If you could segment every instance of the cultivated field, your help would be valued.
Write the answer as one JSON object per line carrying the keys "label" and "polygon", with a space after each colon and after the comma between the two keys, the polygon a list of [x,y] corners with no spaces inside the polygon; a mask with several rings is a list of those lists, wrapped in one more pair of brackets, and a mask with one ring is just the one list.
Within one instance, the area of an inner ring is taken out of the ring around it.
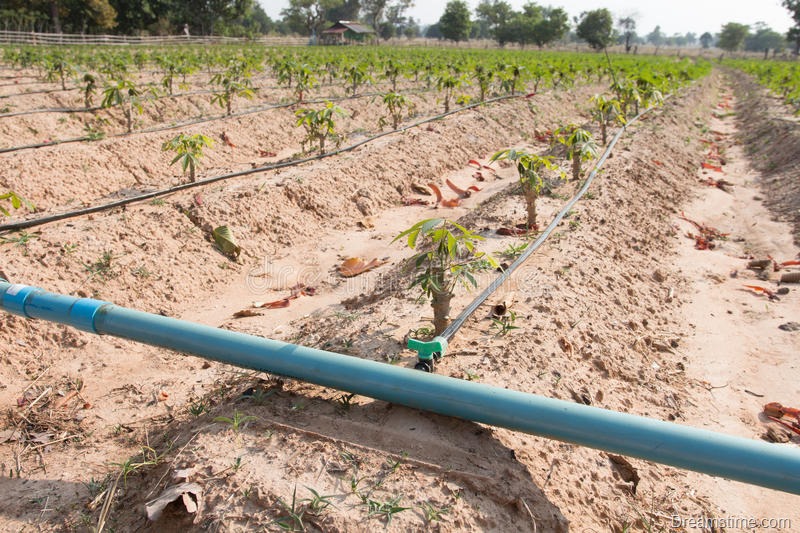
{"label": "cultivated field", "polygon": [[[545,243],[466,321],[435,368],[437,374],[794,447],[799,435],[762,414],[768,401],[800,408],[800,298],[795,283],[777,283],[798,270],[800,231],[800,135],[797,122],[797,65],[778,63],[711,63],[703,59],[486,50],[323,48],[218,47],[88,48],[6,47],[0,71],[0,193],[15,193],[0,201],[0,278],[259,336],[412,369],[418,361],[407,340],[433,338],[438,323],[429,296],[449,301],[452,319],[521,254],[583,185],[611,137],[629,124],[582,199],[566,214]],[[269,373],[260,372],[0,312],[0,530],[219,531],[691,531],[673,517],[788,519],[775,529],[789,531],[800,525],[800,497],[500,428],[421,411]],[[149,520],[145,505],[177,485],[176,499],[157,521]],[[430,218],[428,223],[416,243],[398,234]],[[450,246],[430,248],[438,230],[450,232]]]}

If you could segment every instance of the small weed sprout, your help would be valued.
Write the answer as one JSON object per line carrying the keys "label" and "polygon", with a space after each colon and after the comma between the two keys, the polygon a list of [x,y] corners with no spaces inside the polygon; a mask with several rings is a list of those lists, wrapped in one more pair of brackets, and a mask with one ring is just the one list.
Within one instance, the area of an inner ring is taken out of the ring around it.
{"label": "small weed sprout", "polygon": [[435,334],[441,334],[449,323],[450,302],[453,297],[455,287],[460,284],[468,288],[477,288],[477,283],[472,273],[477,265],[487,261],[494,269],[498,266],[495,260],[487,254],[476,251],[475,246],[483,237],[452,221],[436,218],[421,221],[399,234],[393,242],[407,237],[407,246],[413,250],[423,246],[427,249],[413,257],[415,268],[421,271],[414,280],[411,286],[419,286],[424,296],[430,297],[434,313],[434,326]]}
{"label": "small weed sprout", "polygon": [[447,507],[440,507],[436,506],[430,502],[422,502],[421,508],[423,512],[426,522],[430,523],[441,520],[443,515],[448,514],[451,508]]}
{"label": "small weed sprout", "polygon": [[541,156],[529,153],[524,150],[508,149],[494,153],[490,161],[509,160],[516,163],[520,183],[521,183],[526,203],[527,213],[527,228],[532,229],[537,228],[537,222],[536,201],[541,194],[546,184],[545,171],[557,172],[563,179],[564,174],[554,162],[551,156]]}
{"label": "small weed sprout", "polygon": [[274,523],[284,531],[305,531],[305,526],[303,522],[303,517],[305,513],[306,509],[296,497],[296,485],[292,495],[291,504],[287,504],[282,498],[277,499],[279,503],[286,515],[277,519]]}
{"label": "small weed sprout", "polygon": [[306,136],[302,143],[303,150],[305,151],[305,145],[309,143],[313,144],[318,142],[320,155],[325,152],[325,143],[327,139],[335,139],[338,145],[340,138],[335,132],[335,118],[348,116],[342,108],[328,101],[323,108],[319,110],[305,109],[299,109],[294,113],[298,118],[296,124],[297,127],[303,126],[306,131]]}
{"label": "small weed sprout", "polygon": [[203,149],[207,147],[212,148],[214,143],[212,139],[202,134],[189,135],[181,133],[181,134],[162,144],[162,151],[171,151],[177,153],[170,163],[171,166],[180,160],[184,175],[188,170],[191,183],[196,180],[196,169],[203,154]]}
{"label": "small weed sprout", "polygon": [[112,251],[104,251],[100,258],[92,264],[85,264],[84,267],[90,274],[89,278],[91,279],[97,277],[104,281],[114,276],[115,274],[112,265],[114,258]]}
{"label": "small weed sprout", "polygon": [[234,413],[233,417],[228,417],[220,416],[213,419],[214,422],[220,422],[229,424],[231,428],[235,433],[239,433],[249,421],[257,420],[255,416],[245,415],[237,410]]}
{"label": "small weed sprout", "polygon": [[512,330],[520,328],[514,324],[518,315],[513,311],[509,311],[508,313],[498,317],[491,317],[492,323],[491,328],[497,330],[495,336],[505,336]]}
{"label": "small weed sprout", "polygon": [[398,513],[409,509],[410,508],[400,506],[399,503],[403,496],[398,496],[386,501],[380,501],[371,499],[367,499],[366,504],[368,508],[368,518],[376,517],[386,522],[386,527],[388,527],[391,523],[393,516]]}

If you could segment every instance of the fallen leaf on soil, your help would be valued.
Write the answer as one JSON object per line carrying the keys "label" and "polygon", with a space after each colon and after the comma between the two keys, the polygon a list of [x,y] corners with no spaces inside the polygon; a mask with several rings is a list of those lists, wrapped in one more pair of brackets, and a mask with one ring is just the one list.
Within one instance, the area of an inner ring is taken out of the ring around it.
{"label": "fallen leaf on soil", "polygon": [[164,509],[172,502],[181,499],[187,513],[196,515],[194,520],[196,523],[199,517],[202,505],[202,497],[203,489],[198,483],[182,483],[168,487],[156,498],[150,501],[145,504],[148,519],[154,522],[159,519]]}
{"label": "fallen leaf on soil", "polygon": [[767,296],[771,300],[779,300],[777,294],[773,291],[767,288],[759,286],[751,285],[744,285],[745,288],[750,289],[757,293],[757,294],[761,294]]}
{"label": "fallen leaf on soil", "polygon": [[221,138],[225,144],[232,148],[235,148],[235,146],[232,142],[230,138],[225,131],[221,133]]}
{"label": "fallen leaf on soil", "polygon": [[703,169],[713,170],[717,172],[721,172],[723,171],[721,167],[721,166],[712,165],[704,162],[700,164]]}
{"label": "fallen leaf on soil", "polygon": [[471,196],[472,192],[479,192],[481,189],[475,186],[470,186],[466,189],[462,189],[457,186],[451,181],[448,179],[446,179],[446,184],[455,192],[462,198],[467,198]]}
{"label": "fallen leaf on soil", "polygon": [[235,318],[240,318],[258,316],[262,316],[258,313],[251,309],[244,309],[234,313],[233,316]]}
{"label": "fallen leaf on soil", "polygon": [[635,495],[640,478],[636,469],[628,460],[623,457],[618,455],[608,454],[608,456],[612,463],[612,467],[619,473],[623,481],[632,483],[632,493]]}
{"label": "fallen leaf on soil", "polygon": [[531,98],[537,94],[535,92],[524,95],[526,96],[523,97],[527,99]]}
{"label": "fallen leaf on soil", "polygon": [[562,350],[570,356],[574,355],[573,354],[573,344],[564,337],[558,338],[558,343]]}
{"label": "fallen leaf on soil", "polygon": [[426,187],[417,183],[412,183],[410,187],[411,187],[412,191],[418,194],[427,195],[425,196],[430,196],[431,194],[430,190]]}
{"label": "fallen leaf on soil", "polygon": [[456,207],[460,205],[461,199],[457,198],[453,199],[444,199],[442,195],[441,191],[438,186],[430,182],[428,185],[437,197],[436,205],[440,204],[444,207]]}
{"label": "fallen leaf on soil", "polygon": [[0,430],[0,443],[10,442],[14,442],[18,440],[20,435],[17,429],[8,429],[4,430]]}
{"label": "fallen leaf on soil", "polygon": [[277,153],[270,151],[263,150],[259,150],[259,156],[262,157],[268,158],[277,157]]}
{"label": "fallen leaf on soil", "polygon": [[528,229],[529,228],[511,227],[513,228],[506,227],[502,227],[496,230],[497,235],[510,236],[521,236],[526,235],[533,231],[538,231],[538,225],[536,225],[532,228]]}
{"label": "fallen leaf on soil", "polygon": [[712,187],[716,187],[725,192],[730,192],[729,188],[733,187],[735,184],[723,179],[715,180],[709,176],[706,180],[700,180],[700,182]]}
{"label": "fallen leaf on soil", "polygon": [[791,434],[786,431],[777,429],[773,427],[768,428],[765,436],[765,440],[772,442],[779,443],[788,443],[791,439]]}
{"label": "fallen leaf on soil", "polygon": [[386,263],[386,261],[381,261],[375,258],[368,262],[366,262],[363,258],[353,257],[345,260],[338,268],[339,273],[344,277],[353,277],[378,267]]}
{"label": "fallen leaf on soil", "polygon": [[429,205],[427,201],[422,199],[416,198],[407,198],[403,199],[403,205],[406,206],[421,205],[425,206]]}
{"label": "fallen leaf on soil", "polygon": [[168,393],[162,390],[160,390],[157,395],[157,400],[158,402],[162,402],[166,401],[169,397]]}
{"label": "fallen leaf on soil", "polygon": [[193,197],[194,202],[196,206],[200,206],[203,205],[203,198],[201,193],[196,193]]}
{"label": "fallen leaf on soil", "polygon": [[234,258],[237,258],[241,252],[241,248],[236,243],[232,233],[228,226],[219,226],[213,230],[212,234],[215,242],[224,254]]}
{"label": "fallen leaf on soil", "polygon": [[53,408],[58,409],[64,407],[70,400],[78,395],[78,391],[73,390],[68,393],[64,396],[60,398],[54,403]]}
{"label": "fallen leaf on soil", "polygon": [[292,300],[295,297],[288,297],[282,299],[270,302],[254,302],[252,307],[257,308],[273,309],[284,308],[289,307],[291,298]]}

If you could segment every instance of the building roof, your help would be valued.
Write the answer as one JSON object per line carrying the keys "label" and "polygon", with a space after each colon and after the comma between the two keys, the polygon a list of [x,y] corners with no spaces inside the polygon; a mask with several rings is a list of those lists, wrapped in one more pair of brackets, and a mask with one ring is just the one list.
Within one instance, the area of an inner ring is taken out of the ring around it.
{"label": "building roof", "polygon": [[324,34],[331,34],[342,33],[348,30],[350,30],[358,34],[371,34],[376,32],[368,26],[356,22],[344,21],[339,21],[331,27],[321,32]]}

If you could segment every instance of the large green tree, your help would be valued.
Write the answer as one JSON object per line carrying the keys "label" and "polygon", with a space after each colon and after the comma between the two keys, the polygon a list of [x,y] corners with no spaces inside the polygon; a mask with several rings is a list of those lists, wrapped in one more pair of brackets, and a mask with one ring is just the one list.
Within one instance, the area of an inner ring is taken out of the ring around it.
{"label": "large green tree", "polygon": [[603,8],[582,13],[576,29],[577,36],[588,43],[591,47],[597,50],[603,49],[609,45],[613,39],[613,17],[608,9]]}
{"label": "large green tree", "polygon": [[718,39],[718,46],[724,50],[731,52],[735,52],[741,48],[749,32],[749,26],[733,22],[729,22],[723,26]]}
{"label": "large green tree", "polygon": [[117,13],[108,0],[3,0],[1,7],[11,15],[24,12],[35,15],[35,19],[48,21],[48,29],[53,32],[60,33],[93,33],[106,32],[116,26],[116,19]]}
{"label": "large green tree", "polygon": [[291,29],[299,33],[309,34],[319,36],[320,32],[329,24],[328,11],[341,5],[343,0],[290,0],[290,6],[282,11],[281,13]]}
{"label": "large green tree", "polygon": [[785,36],[775,31],[763,22],[757,22],[754,26],[754,33],[749,34],[745,39],[744,47],[746,51],[761,52],[768,50],[782,51],[786,46],[786,40]]}
{"label": "large green tree", "polygon": [[530,6],[532,10],[538,13],[538,19],[533,25],[531,34],[532,42],[541,48],[546,45],[559,40],[566,34],[569,29],[568,15],[562,8],[544,7],[540,7],[534,4],[528,4],[523,8],[526,9]]}
{"label": "large green tree", "polygon": [[485,22],[491,35],[499,41],[498,34],[498,30],[503,26],[509,23],[513,16],[513,11],[511,6],[506,0],[482,0],[478,5],[475,11],[478,21]]}
{"label": "large green tree", "polygon": [[702,48],[707,49],[710,47],[713,42],[714,38],[712,34],[708,32],[704,32],[700,37],[699,40],[701,44]]}
{"label": "large green tree", "polygon": [[444,12],[438,22],[441,33],[444,38],[455,41],[465,41],[469,39],[471,24],[470,11],[467,3],[463,0],[450,0],[446,6]]}
{"label": "large green tree", "polygon": [[794,43],[795,47],[794,53],[796,55],[800,54],[800,0],[783,0],[782,4],[790,13],[794,22],[794,26],[790,28],[787,34],[787,38]]}
{"label": "large green tree", "polygon": [[631,52],[633,40],[636,38],[636,20],[632,17],[629,16],[619,19],[618,24],[624,37],[625,49],[626,53]]}

